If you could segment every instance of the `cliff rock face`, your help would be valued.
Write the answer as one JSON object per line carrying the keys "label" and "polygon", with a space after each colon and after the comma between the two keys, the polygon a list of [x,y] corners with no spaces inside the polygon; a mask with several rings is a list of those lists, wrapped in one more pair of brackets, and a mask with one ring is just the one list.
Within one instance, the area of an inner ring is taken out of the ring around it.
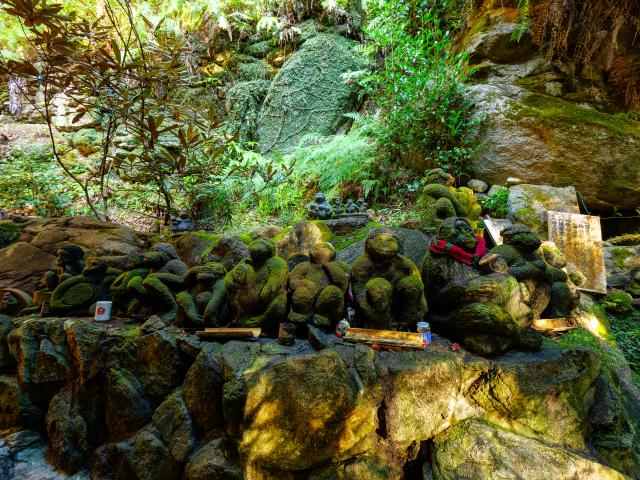
{"label": "cliff rock face", "polygon": [[591,208],[635,208],[640,202],[640,124],[637,117],[623,113],[637,108],[640,101],[640,72],[638,68],[638,40],[633,23],[639,12],[637,2],[615,2],[611,6],[600,1],[548,0],[528,3],[528,27],[521,24],[522,11],[517,8],[518,1],[501,2],[477,2],[471,7],[466,28],[459,37],[459,49],[468,52],[470,62],[477,70],[467,94],[476,106],[476,118],[483,120],[474,139],[481,145],[472,163],[475,176],[494,184],[504,184],[509,177],[518,178],[524,183],[562,187],[572,185],[583,195],[586,205]]}
{"label": "cliff rock face", "polygon": [[[423,352],[382,352],[333,340],[317,347],[300,340],[288,348],[272,340],[205,342],[170,327],[153,331],[135,326],[108,327],[83,319],[25,317],[12,320],[0,338],[14,361],[1,367],[0,428],[11,429],[0,435],[0,471],[4,478],[54,478],[147,479],[401,479],[411,471],[431,471],[435,479],[522,478],[628,479],[640,474],[638,391],[596,352],[577,347],[547,348],[534,354],[515,353],[491,360],[448,349],[449,343],[436,337],[436,343]],[[29,472],[24,461],[33,463]]]}

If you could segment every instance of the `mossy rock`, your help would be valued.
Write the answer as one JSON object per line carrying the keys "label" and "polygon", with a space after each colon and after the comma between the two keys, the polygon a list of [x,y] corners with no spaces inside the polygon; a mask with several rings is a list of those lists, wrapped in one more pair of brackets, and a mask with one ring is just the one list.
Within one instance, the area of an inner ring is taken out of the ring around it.
{"label": "mossy rock", "polygon": [[269,64],[264,60],[254,60],[253,62],[245,63],[241,63],[236,67],[235,76],[236,81],[240,82],[260,80],[267,80],[272,76]]}
{"label": "mossy rock", "polygon": [[633,299],[628,293],[619,291],[617,292],[613,292],[609,294],[602,300],[602,304],[606,310],[608,312],[618,317],[623,317],[631,314],[633,310]]}
{"label": "mossy rock", "polygon": [[277,48],[272,41],[265,40],[249,45],[245,50],[245,52],[253,57],[262,59],[266,57],[269,53]]}
{"label": "mossy rock", "polygon": [[81,155],[86,156],[96,152],[101,149],[100,144],[102,139],[102,135],[94,129],[89,129],[85,128],[77,131],[71,135],[70,141],[71,145],[79,151]]}
{"label": "mossy rock", "polygon": [[227,117],[226,130],[228,135],[238,135],[240,142],[255,141],[258,127],[260,109],[269,88],[270,83],[263,79],[254,79],[250,81],[245,81],[238,83],[229,89],[226,93],[225,107],[227,112]]}
{"label": "mossy rock", "polygon": [[303,136],[310,134],[322,136],[333,135],[345,121],[344,114],[354,110],[357,104],[356,86],[344,84],[343,73],[364,68],[365,62],[355,50],[356,43],[337,35],[321,34],[305,42],[301,49],[293,55],[276,76],[269,89],[258,123],[259,150],[264,153],[276,151],[283,153],[289,152],[298,145]]}
{"label": "mossy rock", "polygon": [[581,194],[587,207],[607,209],[614,207],[636,208],[640,197],[640,157],[637,153],[640,142],[640,122],[614,115],[608,114],[551,96],[530,93],[516,88],[510,93],[491,85],[474,85],[467,90],[475,104],[477,117],[486,119],[480,126],[474,139],[481,145],[472,163],[475,176],[492,184],[504,184],[509,177],[516,177],[530,184],[564,186],[573,185]]}

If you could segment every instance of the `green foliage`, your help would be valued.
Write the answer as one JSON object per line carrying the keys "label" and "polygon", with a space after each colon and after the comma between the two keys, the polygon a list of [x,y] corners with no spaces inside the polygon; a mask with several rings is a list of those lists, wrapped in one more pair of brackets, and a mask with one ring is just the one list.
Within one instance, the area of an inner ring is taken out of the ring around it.
{"label": "green foliage", "polygon": [[463,94],[463,83],[467,77],[465,72],[466,54],[455,54],[451,52],[453,40],[451,32],[447,30],[440,17],[447,5],[446,0],[434,2],[423,0],[377,0],[370,4],[371,19],[365,29],[370,51],[380,64],[380,68],[360,81],[383,112],[383,128],[380,134],[380,144],[407,158],[420,154],[425,156],[428,164],[439,166],[454,174],[459,174],[465,171],[473,149],[468,137],[471,129],[475,124],[471,117],[471,106]]}
{"label": "green foliage", "polygon": [[530,26],[531,22],[530,17],[530,6],[531,0],[518,0],[516,5],[518,12],[517,20],[518,28],[512,33],[512,39],[519,42],[522,38],[524,34]]}
{"label": "green foliage", "polygon": [[480,200],[480,202],[484,210],[497,218],[506,218],[508,211],[508,203],[509,189],[503,190],[496,190],[490,195]]}
{"label": "green foliage", "polygon": [[630,312],[625,316],[621,318],[610,318],[610,324],[611,332],[618,346],[623,352],[631,367],[635,372],[640,373],[640,313],[637,309]]}
{"label": "green foliage", "polygon": [[294,171],[294,176],[298,184],[309,188],[314,187],[330,196],[339,195],[348,184],[359,184],[362,188],[362,196],[366,198],[370,195],[377,196],[384,188],[383,180],[379,174],[379,159],[375,143],[359,129],[352,129],[347,135],[338,135],[329,139],[314,139],[307,137],[303,140],[303,144],[316,140],[313,144],[299,148],[290,157],[295,164]]}
{"label": "green foliage", "polygon": [[64,173],[56,164],[49,145],[34,145],[13,148],[0,162],[0,205],[10,210],[19,210],[36,213],[45,216],[59,216],[67,213],[70,205],[82,195],[79,189],[73,187],[65,177]]}
{"label": "green foliage", "polygon": [[630,295],[625,292],[612,292],[602,299],[602,304],[607,312],[615,316],[622,317],[630,315],[633,310],[633,301]]}
{"label": "green foliage", "polygon": [[618,365],[629,364],[618,350],[614,349],[605,341],[596,337],[589,331],[577,328],[564,334],[557,339],[553,340],[545,338],[544,344],[546,347],[566,349],[577,348],[584,348],[595,352],[601,359],[606,367],[612,368]]}

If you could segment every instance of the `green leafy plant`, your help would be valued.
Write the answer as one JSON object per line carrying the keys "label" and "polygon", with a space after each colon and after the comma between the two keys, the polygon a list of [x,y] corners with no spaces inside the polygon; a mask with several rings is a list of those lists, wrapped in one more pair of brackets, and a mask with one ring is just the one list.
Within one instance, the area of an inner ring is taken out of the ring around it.
{"label": "green leafy plant", "polygon": [[73,213],[69,207],[82,195],[82,191],[65,177],[64,173],[56,164],[49,144],[15,147],[0,161],[0,204],[10,210],[49,216],[57,216],[67,213]]}
{"label": "green leafy plant", "polygon": [[396,1],[378,0],[370,4],[370,20],[364,29],[372,60],[377,66],[373,72],[361,80],[360,84],[382,110],[380,145],[391,150],[392,158],[423,156],[427,164],[439,166],[457,175],[463,173],[474,150],[469,134],[475,123],[471,115],[471,106],[463,94],[463,82],[468,78],[465,71],[466,53],[456,54],[452,52],[452,34],[441,20],[440,16],[447,5],[447,1],[405,0]]}
{"label": "green leafy plant", "polygon": [[498,218],[506,218],[508,211],[508,203],[509,189],[501,189],[495,191],[490,195],[480,200],[480,202],[484,210],[491,215]]}

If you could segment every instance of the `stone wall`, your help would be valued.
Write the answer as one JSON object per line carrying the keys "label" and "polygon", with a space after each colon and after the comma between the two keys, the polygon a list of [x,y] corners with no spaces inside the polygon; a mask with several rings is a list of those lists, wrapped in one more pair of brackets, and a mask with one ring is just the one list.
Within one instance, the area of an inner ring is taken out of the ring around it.
{"label": "stone wall", "polygon": [[[87,319],[2,317],[0,333],[0,428],[10,429],[0,436],[0,471],[8,478],[63,478],[126,479],[385,479],[418,478],[459,479],[499,478],[610,479],[632,478],[640,473],[637,434],[640,418],[640,395],[631,382],[626,367],[615,368],[595,352],[581,348],[547,348],[534,354],[513,353],[492,361],[450,349],[450,344],[438,338],[426,351],[383,352],[311,331],[310,342],[299,340],[290,348],[269,340],[208,343],[151,319],[143,325],[102,326]],[[35,465],[29,475],[17,476],[25,467],[20,458],[31,458]]]}

